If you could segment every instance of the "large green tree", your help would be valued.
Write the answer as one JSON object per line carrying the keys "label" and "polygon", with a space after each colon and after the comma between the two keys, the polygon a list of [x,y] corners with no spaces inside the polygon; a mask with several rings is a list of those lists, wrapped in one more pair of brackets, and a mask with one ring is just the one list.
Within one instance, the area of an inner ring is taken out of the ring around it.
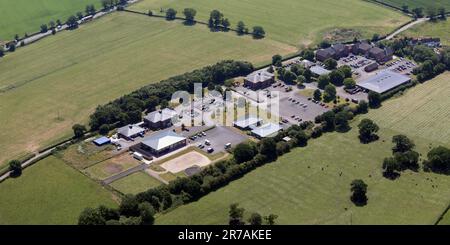
{"label": "large green tree", "polygon": [[368,200],[366,193],[367,193],[367,185],[363,180],[359,179],[356,179],[351,182],[351,193],[352,191],[351,198],[350,198],[353,203],[358,206],[362,206],[367,204],[367,200]]}
{"label": "large green tree", "polygon": [[362,143],[369,143],[378,139],[378,136],[375,134],[377,133],[379,129],[378,125],[371,120],[369,119],[362,119],[358,126],[359,130],[359,137]]}

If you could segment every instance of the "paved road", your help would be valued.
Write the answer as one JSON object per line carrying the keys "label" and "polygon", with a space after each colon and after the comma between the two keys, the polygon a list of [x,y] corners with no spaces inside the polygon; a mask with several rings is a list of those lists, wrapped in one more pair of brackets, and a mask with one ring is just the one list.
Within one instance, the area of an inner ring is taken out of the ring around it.
{"label": "paved road", "polygon": [[396,31],[392,33],[386,37],[386,40],[389,40],[393,38],[397,35],[416,25],[424,22],[429,20],[429,18],[420,18],[416,20],[415,21],[408,24],[404,26]]}
{"label": "paved road", "polygon": [[[42,157],[50,155],[53,149],[57,148],[55,147],[50,149],[49,149],[43,152],[37,154],[32,158],[22,163],[22,168],[24,168],[32,164],[38,159],[42,158]],[[11,171],[8,172],[4,174],[5,175],[0,176],[0,183],[7,178],[11,176],[10,175]],[[63,145],[67,143],[62,144]]]}

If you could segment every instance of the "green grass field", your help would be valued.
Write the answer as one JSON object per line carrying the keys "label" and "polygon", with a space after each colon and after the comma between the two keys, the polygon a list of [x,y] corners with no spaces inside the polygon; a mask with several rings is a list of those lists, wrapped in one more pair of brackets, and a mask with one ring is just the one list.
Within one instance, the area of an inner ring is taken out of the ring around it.
{"label": "green grass field", "polygon": [[70,15],[74,15],[79,11],[84,12],[86,5],[91,4],[95,4],[98,10],[100,7],[100,0],[18,0],[0,0],[0,40],[13,40],[15,33],[22,37],[23,37],[25,33],[31,34],[40,30],[40,24],[46,24],[52,20],[56,22],[58,18],[64,23]]}
{"label": "green grass field", "polygon": [[267,38],[297,46],[307,45],[317,42],[327,36],[327,33],[337,28],[353,29],[366,37],[372,37],[373,33],[385,34],[391,31],[396,27],[408,21],[408,18],[394,11],[368,2],[357,0],[323,0],[319,1],[309,0],[193,0],[189,1],[175,0],[144,0],[131,6],[130,9],[146,12],[150,9],[158,14],[161,8],[165,9],[172,7],[176,9],[181,17],[184,8],[191,7],[197,10],[197,20],[208,21],[210,11],[214,9],[220,10],[230,21],[234,28],[240,19],[250,28],[255,25],[262,25],[267,33]]}
{"label": "green grass field", "polygon": [[[414,139],[418,150],[423,156],[431,147],[443,144],[450,148],[450,137],[446,136],[450,129],[448,109],[450,105],[448,83],[450,73],[412,89],[401,98],[385,102],[382,108],[356,119],[359,120],[366,117],[373,118],[381,128],[379,134],[380,138],[377,142],[366,145],[360,143],[357,137],[357,121],[352,123],[353,129],[347,133],[330,133],[310,142],[306,148],[297,148],[274,163],[266,165],[195,202],[178,208],[166,214],[158,216],[157,224],[227,224],[229,204],[237,202],[250,212],[256,211],[264,215],[274,213],[279,216],[278,223],[285,224],[433,224],[450,203],[450,177],[442,175],[421,172],[415,173],[410,171],[404,172],[399,179],[392,181],[382,177],[381,168],[383,158],[391,155],[391,139],[393,135],[404,133]],[[368,205],[364,207],[355,207],[349,200],[349,185],[352,180],[361,177],[368,185]],[[380,115],[390,119],[383,120]]]}
{"label": "green grass field", "polygon": [[173,22],[127,13],[114,13],[85,25],[74,31],[66,31],[23,48],[0,59],[0,140],[0,163],[29,151],[33,151],[62,137],[71,135],[71,128],[74,123],[86,123],[89,115],[97,105],[106,103],[145,85],[226,59],[246,60],[259,64],[268,61],[276,53],[288,54],[296,51],[295,47],[267,39],[263,40],[255,40],[250,37],[240,37],[233,33],[213,33],[203,26],[186,26],[179,22]]}
{"label": "green grass field", "polygon": [[116,181],[110,184],[112,187],[121,192],[125,194],[136,194],[158,186],[162,184],[161,182],[146,173],[142,172],[138,172],[131,175]]}
{"label": "green grass field", "polygon": [[447,21],[428,22],[421,24],[410,29],[401,34],[402,36],[413,37],[439,37],[441,40],[441,44],[449,46],[450,44],[450,20],[445,20]]}
{"label": "green grass field", "polygon": [[450,8],[450,2],[447,0],[379,0],[377,1],[384,2],[390,4],[399,8],[402,8],[403,5],[407,5],[410,9],[421,7],[425,9],[431,7],[445,7],[449,12]]}
{"label": "green grass field", "polygon": [[22,176],[14,179],[9,179],[0,184],[0,224],[76,224],[79,213],[86,207],[95,207],[102,204],[113,207],[117,205],[113,200],[112,194],[99,185],[56,158],[51,156],[28,168],[24,172]]}

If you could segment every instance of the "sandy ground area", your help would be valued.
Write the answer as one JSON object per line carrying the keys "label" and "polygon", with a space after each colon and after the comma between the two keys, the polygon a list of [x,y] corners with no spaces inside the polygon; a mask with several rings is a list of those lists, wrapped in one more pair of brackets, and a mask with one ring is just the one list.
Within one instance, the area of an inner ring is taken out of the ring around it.
{"label": "sandy ground area", "polygon": [[161,166],[162,167],[168,171],[173,173],[177,173],[183,171],[188,168],[193,166],[197,166],[201,167],[206,166],[212,162],[205,156],[195,151],[191,151],[178,157],[163,163]]}

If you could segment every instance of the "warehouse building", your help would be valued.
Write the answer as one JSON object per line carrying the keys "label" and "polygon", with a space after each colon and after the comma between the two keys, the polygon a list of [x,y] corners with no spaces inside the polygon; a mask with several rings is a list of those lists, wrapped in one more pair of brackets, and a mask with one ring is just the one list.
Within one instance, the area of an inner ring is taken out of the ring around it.
{"label": "warehouse building", "polygon": [[360,88],[382,94],[387,92],[403,84],[410,82],[411,78],[405,75],[393,72],[389,70],[382,70],[382,71],[371,77],[357,84]]}

